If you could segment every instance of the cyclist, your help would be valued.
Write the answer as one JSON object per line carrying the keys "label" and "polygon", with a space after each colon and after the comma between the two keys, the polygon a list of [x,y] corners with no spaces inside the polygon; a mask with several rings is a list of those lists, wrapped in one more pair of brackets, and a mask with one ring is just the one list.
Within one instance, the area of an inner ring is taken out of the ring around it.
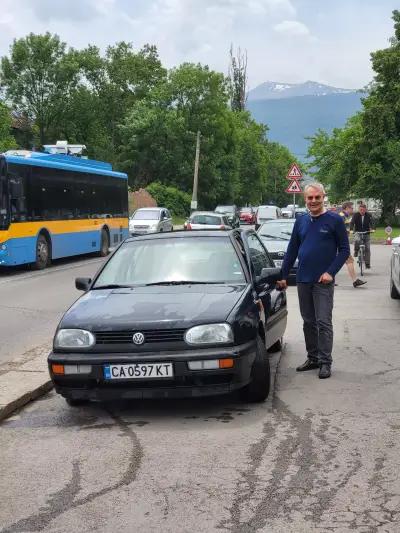
{"label": "cyclist", "polygon": [[[367,207],[364,203],[360,203],[358,212],[353,215],[350,225],[350,230],[356,232],[374,232],[373,221],[371,214],[367,212]],[[364,245],[365,243],[365,265],[366,269],[371,269],[371,264],[370,257],[371,259],[370,242],[370,235],[365,233]],[[360,240],[355,238],[354,247],[354,256],[357,257],[359,252]]]}
{"label": "cyclist", "polygon": [[[343,203],[342,208],[339,214],[342,218],[344,222],[348,236],[350,233],[350,225],[352,220],[353,212],[353,203],[348,201]],[[354,259],[351,253],[345,263],[350,277],[353,283],[353,287],[356,288],[366,284],[366,281],[361,280],[357,277],[354,266]]]}

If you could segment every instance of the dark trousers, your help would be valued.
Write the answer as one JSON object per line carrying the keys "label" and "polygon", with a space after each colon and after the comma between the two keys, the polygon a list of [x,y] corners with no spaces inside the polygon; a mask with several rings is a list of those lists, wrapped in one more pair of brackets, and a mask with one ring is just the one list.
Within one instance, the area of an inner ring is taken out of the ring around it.
{"label": "dark trousers", "polygon": [[334,289],[334,282],[329,284],[315,283],[297,283],[298,295],[301,315],[304,321],[303,328],[307,353],[309,359],[320,364],[327,364],[331,365],[332,361],[333,334],[332,317]]}
{"label": "dark trousers", "polygon": [[[365,263],[368,267],[370,264],[370,258],[371,254],[370,249],[370,236],[365,234],[364,238],[364,242],[365,246],[364,251],[364,257]],[[358,256],[360,243],[361,242],[359,238],[355,238],[354,245],[354,256],[356,257]]]}

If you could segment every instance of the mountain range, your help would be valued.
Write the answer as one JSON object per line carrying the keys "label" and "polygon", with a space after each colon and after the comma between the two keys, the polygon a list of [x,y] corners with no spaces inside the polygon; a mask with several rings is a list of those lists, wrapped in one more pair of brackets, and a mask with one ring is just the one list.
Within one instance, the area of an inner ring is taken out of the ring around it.
{"label": "mountain range", "polygon": [[267,81],[249,91],[247,101],[247,107],[256,121],[266,124],[269,128],[268,137],[271,141],[276,141],[286,145],[299,160],[305,160],[309,143],[308,137],[314,136],[318,129],[322,129],[330,133],[335,127],[343,127],[347,119],[361,109],[361,99],[365,94],[357,90],[338,88],[311,81],[298,84]]}

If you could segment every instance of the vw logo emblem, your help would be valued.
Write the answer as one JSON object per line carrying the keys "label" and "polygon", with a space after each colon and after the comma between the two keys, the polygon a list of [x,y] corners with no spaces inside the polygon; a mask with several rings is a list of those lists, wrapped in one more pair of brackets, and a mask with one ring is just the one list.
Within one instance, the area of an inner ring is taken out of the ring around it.
{"label": "vw logo emblem", "polygon": [[143,344],[145,340],[143,333],[138,332],[134,334],[132,338],[134,344],[139,345]]}
{"label": "vw logo emblem", "polygon": [[277,255],[280,257],[283,257],[285,254],[285,252],[281,251],[280,252],[279,251]]}

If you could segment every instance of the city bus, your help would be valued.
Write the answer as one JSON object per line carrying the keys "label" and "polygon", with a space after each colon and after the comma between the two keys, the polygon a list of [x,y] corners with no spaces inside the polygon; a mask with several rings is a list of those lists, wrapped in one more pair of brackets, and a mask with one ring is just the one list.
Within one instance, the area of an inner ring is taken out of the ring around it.
{"label": "city bus", "polygon": [[128,236],[128,202],[127,175],[113,170],[109,163],[86,159],[71,154],[69,150],[64,153],[52,153],[17,150],[0,154],[0,267],[26,264],[30,264],[37,269],[44,269],[55,259],[94,252],[101,256],[108,255],[110,247],[116,246]]}

